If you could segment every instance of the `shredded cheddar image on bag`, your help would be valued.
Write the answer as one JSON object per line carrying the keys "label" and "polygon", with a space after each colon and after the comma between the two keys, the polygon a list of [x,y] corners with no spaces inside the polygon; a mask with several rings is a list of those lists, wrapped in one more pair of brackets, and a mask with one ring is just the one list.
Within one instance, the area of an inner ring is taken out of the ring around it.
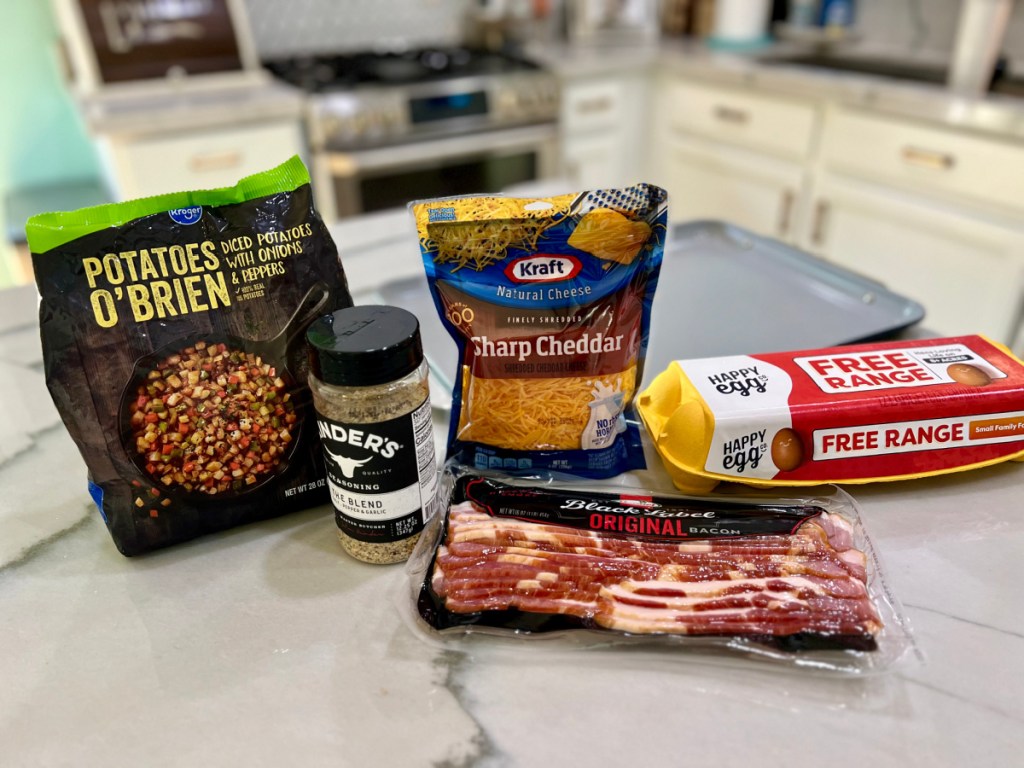
{"label": "shredded cheddar image on bag", "polygon": [[626,264],[632,263],[650,236],[651,230],[646,221],[633,221],[617,211],[606,208],[599,208],[589,212],[582,217],[568,241],[569,245],[599,258]]}
{"label": "shredded cheddar image on bag", "polygon": [[649,328],[651,303],[662,258],[666,217],[666,195],[662,189],[644,183],[633,187],[538,199],[476,196],[425,201],[412,204],[429,285],[441,319],[459,348],[460,372],[456,372],[448,455],[458,454],[465,464],[508,471],[562,471],[588,477],[604,477],[644,466],[638,426],[626,418],[641,378]]}

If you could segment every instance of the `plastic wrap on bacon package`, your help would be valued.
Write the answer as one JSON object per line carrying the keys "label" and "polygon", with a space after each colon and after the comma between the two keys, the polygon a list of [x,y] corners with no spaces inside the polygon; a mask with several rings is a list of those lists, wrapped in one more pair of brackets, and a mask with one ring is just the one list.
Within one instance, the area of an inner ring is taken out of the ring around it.
{"label": "plastic wrap on bacon package", "polygon": [[822,495],[792,499],[768,492],[699,498],[620,484],[583,485],[513,478],[449,463],[444,475],[445,514],[432,522],[409,563],[412,612],[417,631],[446,645],[464,646],[476,634],[516,638],[559,638],[570,647],[636,645],[705,653],[710,660],[749,657],[840,674],[865,675],[886,670],[915,651],[907,620],[887,587],[853,500],[840,489],[825,489]]}

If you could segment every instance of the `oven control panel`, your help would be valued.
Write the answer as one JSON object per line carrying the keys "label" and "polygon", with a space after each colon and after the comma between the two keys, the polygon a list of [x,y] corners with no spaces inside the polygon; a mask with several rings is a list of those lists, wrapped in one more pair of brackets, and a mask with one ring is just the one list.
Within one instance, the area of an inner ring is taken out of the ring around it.
{"label": "oven control panel", "polygon": [[557,118],[559,109],[560,93],[557,79],[553,77],[523,77],[504,80],[494,89],[493,96],[495,102],[492,106],[493,113],[496,118],[513,122],[553,119]]}
{"label": "oven control panel", "polygon": [[396,94],[382,91],[376,94],[340,92],[322,96],[311,103],[309,119],[310,139],[314,149],[329,148],[345,148],[363,145],[387,143],[389,139],[400,137],[406,133],[407,114],[406,103]]}
{"label": "oven control panel", "polygon": [[312,148],[339,150],[385,145],[411,139],[443,136],[515,125],[557,120],[560,96],[557,78],[543,72],[491,78],[477,77],[422,84],[405,87],[365,88],[321,94],[310,102],[308,120]]}

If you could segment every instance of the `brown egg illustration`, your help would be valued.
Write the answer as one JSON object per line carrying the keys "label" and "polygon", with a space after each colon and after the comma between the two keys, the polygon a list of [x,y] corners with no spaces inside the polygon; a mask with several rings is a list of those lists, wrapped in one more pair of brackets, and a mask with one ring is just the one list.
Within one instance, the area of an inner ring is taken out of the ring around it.
{"label": "brown egg illustration", "polygon": [[786,472],[796,469],[803,462],[804,450],[802,442],[798,434],[790,428],[783,428],[776,433],[771,443],[771,458],[776,467],[780,470]]}
{"label": "brown egg illustration", "polygon": [[956,382],[968,386],[984,386],[991,383],[991,378],[985,371],[975,366],[963,363],[955,363],[947,366],[947,374]]}

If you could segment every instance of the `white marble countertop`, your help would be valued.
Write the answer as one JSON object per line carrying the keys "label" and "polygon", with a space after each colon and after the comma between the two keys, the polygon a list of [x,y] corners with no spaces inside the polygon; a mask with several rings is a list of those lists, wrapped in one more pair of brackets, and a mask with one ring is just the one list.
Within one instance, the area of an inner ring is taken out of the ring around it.
{"label": "white marble countertop", "polygon": [[131,136],[146,136],[250,124],[261,124],[277,121],[298,121],[304,116],[305,98],[297,89],[274,80],[270,76],[258,73],[251,77],[216,84],[198,85],[188,82],[167,81],[79,97],[79,106],[90,130],[97,134],[122,137]]}
{"label": "white marble countertop", "polygon": [[[807,46],[781,43],[745,52],[714,49],[700,42],[687,39],[665,39],[655,44],[636,46],[546,46],[529,49],[529,53],[566,78],[582,78],[634,71],[659,71],[675,73],[719,84],[844,105],[1016,141],[1024,138],[1024,99],[1003,94],[961,95],[942,85],[850,72],[844,72],[779,61],[789,55],[809,52]],[[856,49],[863,55],[876,54],[884,58],[913,60],[913,55],[903,51],[877,51]]]}
{"label": "white marble countertop", "polygon": [[[418,638],[402,620],[396,601],[404,580],[403,569],[355,563],[340,551],[330,510],[324,507],[245,527],[131,560],[118,554],[86,492],[84,463],[57,417],[43,383],[32,289],[0,293],[0,391],[6,404],[0,443],[0,671],[0,736],[4,765],[171,766],[186,765],[419,766],[649,765],[944,766],[1017,764],[1024,741],[1024,593],[1016,582],[1024,540],[1021,498],[1024,464],[1009,464],[937,479],[852,488],[895,593],[903,603],[924,660],[866,679],[825,678],[748,663],[723,667],[679,654],[639,655],[610,649],[559,653],[544,644],[526,644],[510,653],[484,641],[459,651],[441,649]],[[418,268],[415,241],[400,233],[399,217],[380,216],[336,229],[354,292],[364,299],[377,281]]]}
{"label": "white marble countertop", "polygon": [[[701,42],[688,39],[665,39],[640,45],[596,46],[558,44],[528,45],[525,53],[565,78],[595,77],[654,69],[680,73],[718,83],[843,104],[1014,140],[1024,139],[1024,98],[990,93],[975,97],[959,95],[945,86],[795,64],[777,63],[780,57],[810,50],[805,45],[782,43],[746,52],[716,50]],[[253,120],[298,120],[304,113],[307,97],[298,90],[261,73],[205,88],[172,81],[80,99],[82,111],[91,129],[100,133],[129,135],[168,132],[199,126],[211,128]],[[908,52],[880,51],[887,58],[912,57]]]}

